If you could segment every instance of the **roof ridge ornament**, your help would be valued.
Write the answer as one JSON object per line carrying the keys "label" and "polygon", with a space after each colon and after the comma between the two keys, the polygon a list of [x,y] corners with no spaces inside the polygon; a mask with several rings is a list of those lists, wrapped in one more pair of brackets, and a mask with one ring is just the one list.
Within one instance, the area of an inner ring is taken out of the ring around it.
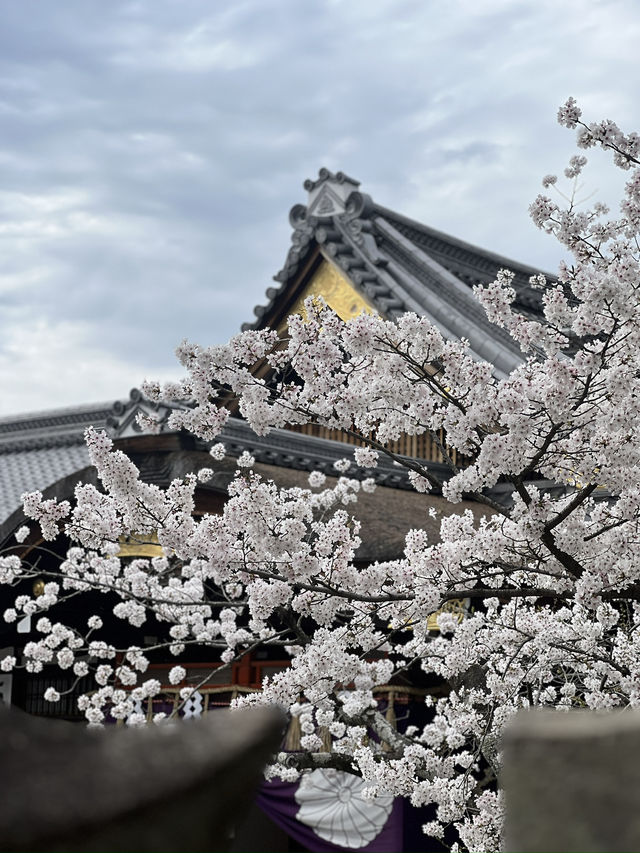
{"label": "roof ridge ornament", "polygon": [[314,181],[310,179],[305,180],[303,187],[308,193],[308,200],[306,208],[306,218],[313,216],[320,220],[344,213],[347,206],[347,201],[351,194],[360,186],[359,182],[340,171],[335,173],[324,167],[319,170],[318,179]]}
{"label": "roof ridge ornament", "polygon": [[167,422],[172,411],[180,406],[162,402],[156,402],[149,400],[137,387],[130,390],[129,400],[125,402],[119,400],[114,403],[111,413],[107,420],[107,429],[111,438],[123,438],[141,434],[143,429],[139,421],[140,416],[149,422],[154,421],[156,426],[155,432],[164,432],[169,431]]}

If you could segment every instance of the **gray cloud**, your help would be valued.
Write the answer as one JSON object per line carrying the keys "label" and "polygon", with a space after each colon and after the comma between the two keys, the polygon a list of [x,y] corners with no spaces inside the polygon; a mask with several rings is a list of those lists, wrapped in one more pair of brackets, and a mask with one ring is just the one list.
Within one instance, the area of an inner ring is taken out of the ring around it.
{"label": "gray cloud", "polygon": [[[596,119],[610,114],[630,129],[640,124],[634,87],[639,24],[636,1],[466,0],[446,5],[404,0],[248,0],[210,4],[204,0],[112,0],[62,0],[56,3],[0,5],[0,239],[0,404],[5,412],[121,396],[144,376],[176,372],[171,351],[183,336],[209,343],[227,338],[249,317],[287,252],[289,206],[305,198],[300,183],[323,165],[353,174],[378,201],[453,234],[542,267],[553,267],[559,256],[552,243],[528,224],[527,205],[538,191],[540,175],[563,167],[572,150],[571,135],[554,125],[555,108],[573,93]],[[608,193],[610,178],[596,157],[590,185]]]}

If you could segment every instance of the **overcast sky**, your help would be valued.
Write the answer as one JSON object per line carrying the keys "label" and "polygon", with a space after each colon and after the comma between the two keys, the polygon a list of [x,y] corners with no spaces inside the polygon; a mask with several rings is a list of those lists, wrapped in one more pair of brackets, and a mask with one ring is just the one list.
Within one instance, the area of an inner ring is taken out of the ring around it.
{"label": "overcast sky", "polygon": [[[640,130],[639,74],[640,4],[633,0],[296,0],[0,0],[0,411],[1,415],[125,397],[144,378],[178,376],[173,350],[183,337],[207,344],[224,341],[248,319],[282,264],[289,244],[288,210],[306,198],[301,183],[324,166],[351,174],[376,201],[461,238],[525,262],[552,270],[561,256],[551,240],[535,230],[526,213],[545,173],[561,172],[573,150],[573,135],[555,124],[557,106],[574,94],[590,119],[615,118],[625,130]],[[615,174],[595,152],[584,190],[604,200],[615,197]]]}

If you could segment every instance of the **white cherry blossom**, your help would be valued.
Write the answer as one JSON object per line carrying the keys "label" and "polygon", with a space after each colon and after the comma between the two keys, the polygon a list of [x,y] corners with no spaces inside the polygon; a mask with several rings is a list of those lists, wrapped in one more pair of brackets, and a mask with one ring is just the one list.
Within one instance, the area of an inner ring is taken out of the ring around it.
{"label": "white cherry blossom", "polygon": [[[248,450],[241,455],[220,515],[195,516],[195,492],[213,469],[174,480],[166,490],[143,482],[135,465],[100,431],[87,431],[87,448],[103,487],[77,486],[74,503],[45,500],[40,492],[24,495],[24,511],[50,540],[63,531],[73,542],[58,571],[48,573],[41,596],[24,593],[41,569],[18,556],[17,545],[0,557],[0,583],[21,589],[3,619],[11,624],[32,613],[35,624],[20,664],[33,674],[54,663],[80,678],[90,673],[97,688],[78,700],[90,726],[103,724],[107,712],[133,726],[147,722],[142,703],[162,691],[159,680],[145,678],[151,650],[114,646],[98,615],[89,615],[85,632],[57,622],[56,605],[90,590],[115,595],[114,617],[138,628],[152,617],[166,630],[156,646],[170,657],[204,645],[225,665],[259,645],[290,655],[291,665],[265,679],[262,692],[242,695],[235,704],[274,704],[299,718],[305,752],[276,755],[267,773],[290,780],[321,767],[358,774],[367,798],[408,797],[414,805],[436,806],[427,832],[439,838],[451,824],[468,850],[499,849],[503,806],[498,784],[501,732],[516,709],[538,705],[599,709],[640,707],[640,373],[640,136],[624,133],[612,122],[586,123],[572,98],[559,110],[559,123],[576,130],[579,150],[600,146],[629,177],[616,219],[598,202],[588,210],[541,195],[531,204],[532,221],[564,246],[569,256],[554,281],[535,275],[530,284],[541,300],[537,317],[519,311],[516,276],[506,270],[475,292],[488,317],[520,346],[523,360],[506,378],[496,379],[492,365],[478,361],[464,340],[446,340],[427,318],[408,313],[395,322],[365,313],[345,323],[319,298],[306,301],[306,317],[290,317],[286,336],[271,330],[243,332],[226,344],[207,348],[184,341],[177,353],[187,375],[180,383],[144,385],[148,397],[172,406],[170,428],[185,428],[206,442],[215,442],[230,415],[222,404],[234,395],[241,414],[258,435],[286,425],[314,424],[348,432],[362,445],[328,472],[311,472],[308,488],[278,486],[264,477]],[[398,559],[362,566],[357,497],[376,488],[374,478],[356,479],[386,454],[405,471],[413,488],[425,495],[425,516],[439,519],[439,537],[432,541],[423,529],[410,530]],[[378,709],[378,688],[423,674],[448,686],[427,701],[426,723],[398,732]],[[448,475],[440,479],[428,464],[395,454],[394,441],[423,434],[440,443]],[[157,533],[163,557],[121,559],[119,539]],[[434,491],[453,504],[474,499],[481,512],[437,513],[431,504]],[[580,152],[566,166],[571,179],[589,166]],[[179,693],[194,714],[199,696],[190,686]],[[187,672],[178,664],[170,670],[169,683],[182,683]],[[227,451],[216,442],[210,451],[214,468]],[[552,174],[542,182],[549,193],[559,184]],[[7,672],[19,665],[8,655],[0,665]],[[328,735],[332,754],[321,753]],[[505,499],[491,497],[498,485]]]}

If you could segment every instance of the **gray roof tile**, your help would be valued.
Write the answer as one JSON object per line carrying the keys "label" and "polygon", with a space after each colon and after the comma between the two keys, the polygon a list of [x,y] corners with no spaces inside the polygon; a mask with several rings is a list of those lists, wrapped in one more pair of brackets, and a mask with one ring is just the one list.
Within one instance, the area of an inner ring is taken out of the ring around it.
{"label": "gray roof tile", "polygon": [[20,496],[26,491],[43,490],[62,478],[86,467],[90,463],[85,443],[76,443],[76,445],[17,451],[0,455],[0,522],[5,519],[21,506]]}
{"label": "gray roof tile", "polygon": [[104,429],[113,408],[113,403],[107,403],[64,408],[0,418],[0,525],[21,506],[20,496],[26,491],[43,490],[63,478],[86,467],[89,463],[88,455],[83,438],[84,431],[89,424]]}

